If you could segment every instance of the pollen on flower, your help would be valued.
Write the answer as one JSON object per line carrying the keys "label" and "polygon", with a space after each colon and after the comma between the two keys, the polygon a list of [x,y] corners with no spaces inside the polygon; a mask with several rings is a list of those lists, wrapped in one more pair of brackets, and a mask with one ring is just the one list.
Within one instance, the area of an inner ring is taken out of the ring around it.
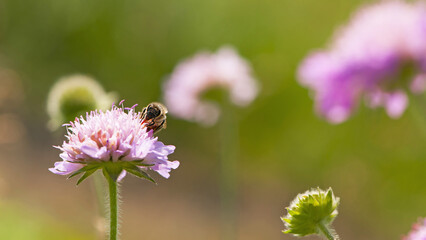
{"label": "pollen on flower", "polygon": [[171,145],[165,145],[153,136],[152,131],[146,131],[145,126],[141,124],[141,112],[136,112],[132,107],[128,110],[114,106],[111,109],[104,112],[98,110],[87,113],[85,118],[81,117],[67,126],[67,140],[62,145],[55,147],[63,151],[60,155],[62,161],[56,162],[54,167],[49,169],[53,173],[61,175],[65,175],[72,174],[82,169],[86,172],[86,170],[93,170],[92,166],[99,167],[104,163],[113,163],[121,169],[120,180],[129,170],[133,174],[144,174],[139,171],[150,169],[157,172],[161,175],[166,178],[170,176],[169,172],[179,166],[179,161],[168,161],[168,155],[174,152],[175,147]]}

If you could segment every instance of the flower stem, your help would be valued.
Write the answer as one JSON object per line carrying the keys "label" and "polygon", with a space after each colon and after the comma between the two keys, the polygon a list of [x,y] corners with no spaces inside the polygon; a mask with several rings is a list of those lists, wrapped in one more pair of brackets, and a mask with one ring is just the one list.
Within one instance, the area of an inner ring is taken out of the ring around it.
{"label": "flower stem", "polygon": [[117,240],[118,224],[118,210],[117,199],[118,197],[117,184],[111,177],[107,177],[107,179],[109,186],[109,194],[110,214],[110,227],[109,236],[110,236],[109,240]]}
{"label": "flower stem", "polygon": [[235,116],[235,111],[230,104],[227,95],[225,95],[223,101],[223,114],[221,117],[221,140],[220,183],[221,207],[222,240],[231,240],[236,239],[236,212],[237,172],[237,160],[238,138],[238,125]]}
{"label": "flower stem", "polygon": [[338,240],[339,238],[335,232],[333,231],[335,230],[329,229],[326,225],[325,227],[324,223],[320,222],[318,225],[319,228],[322,234],[329,240]]}

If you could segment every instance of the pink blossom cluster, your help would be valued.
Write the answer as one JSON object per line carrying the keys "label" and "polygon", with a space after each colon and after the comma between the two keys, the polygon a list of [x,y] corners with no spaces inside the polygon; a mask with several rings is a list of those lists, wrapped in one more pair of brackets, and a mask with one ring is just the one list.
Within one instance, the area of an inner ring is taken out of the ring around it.
{"label": "pink blossom cluster", "polygon": [[384,107],[388,115],[393,118],[397,118],[402,115],[408,104],[407,90],[413,93],[423,93],[426,87],[426,6],[422,3],[412,3],[396,0],[390,0],[363,7],[354,14],[348,24],[337,31],[328,49],[316,51],[309,55],[302,63],[299,69],[299,74],[300,83],[313,91],[317,112],[333,123],[340,123],[348,119],[355,109],[361,99],[365,99],[368,106],[373,107]]}

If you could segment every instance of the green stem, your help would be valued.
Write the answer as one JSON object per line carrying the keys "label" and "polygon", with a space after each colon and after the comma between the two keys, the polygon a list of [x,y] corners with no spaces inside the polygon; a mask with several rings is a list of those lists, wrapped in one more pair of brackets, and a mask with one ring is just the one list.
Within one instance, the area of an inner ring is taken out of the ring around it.
{"label": "green stem", "polygon": [[318,226],[322,234],[329,240],[338,240],[339,238],[335,232],[327,227],[327,226],[323,225],[325,224],[321,222],[318,225]]}
{"label": "green stem", "polygon": [[222,240],[231,240],[236,239],[236,203],[237,181],[236,175],[237,170],[238,126],[235,117],[235,111],[229,103],[228,97],[224,96],[223,107],[220,130],[221,134],[221,150],[220,173],[220,182],[221,208]]}
{"label": "green stem", "polygon": [[109,232],[110,240],[117,240],[118,224],[118,214],[117,197],[118,199],[117,183],[109,177],[107,177],[107,179],[109,186],[109,193],[110,213],[110,230]]}

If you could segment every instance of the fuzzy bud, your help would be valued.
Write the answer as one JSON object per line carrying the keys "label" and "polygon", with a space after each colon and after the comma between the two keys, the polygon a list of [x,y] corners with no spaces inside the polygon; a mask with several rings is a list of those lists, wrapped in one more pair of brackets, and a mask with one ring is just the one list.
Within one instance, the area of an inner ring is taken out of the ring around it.
{"label": "fuzzy bud", "polygon": [[339,204],[339,199],[334,196],[331,187],[326,191],[317,188],[298,195],[293,201],[287,209],[288,213],[286,216],[281,218],[287,228],[282,232],[293,234],[297,236],[304,236],[314,234],[322,235],[330,239],[337,239],[337,237],[329,227],[332,222],[338,213],[337,208]]}
{"label": "fuzzy bud", "polygon": [[73,75],[60,78],[50,91],[47,102],[47,109],[50,119],[48,125],[51,130],[55,130],[64,123],[72,121],[77,117],[96,109],[105,110],[109,108],[117,98],[114,93],[106,93],[100,84],[90,77],[82,75]]}

